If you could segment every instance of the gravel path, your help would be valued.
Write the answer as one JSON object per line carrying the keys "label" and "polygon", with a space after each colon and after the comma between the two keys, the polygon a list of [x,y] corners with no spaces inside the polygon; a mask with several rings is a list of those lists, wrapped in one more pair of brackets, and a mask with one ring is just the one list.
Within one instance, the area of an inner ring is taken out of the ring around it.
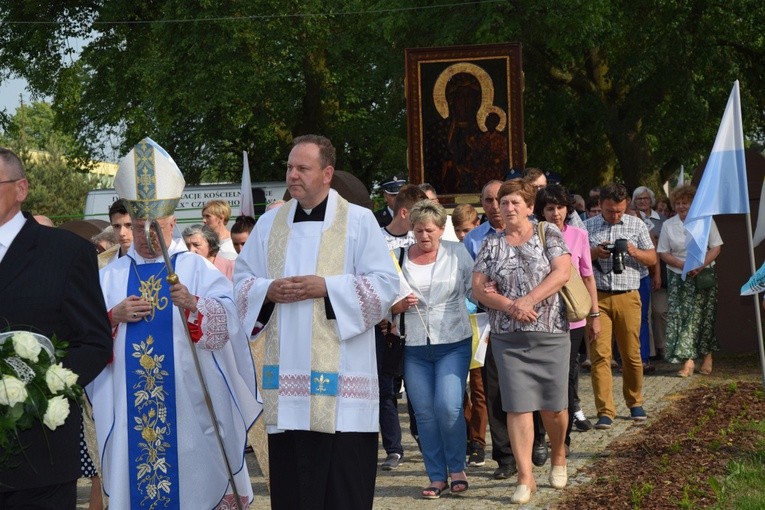
{"label": "gravel path", "polygon": [[[490,459],[489,445],[486,452],[487,461],[484,466],[467,469],[471,489],[464,495],[458,496],[446,493],[438,500],[424,500],[419,497],[419,491],[427,482],[421,456],[412,437],[408,433],[408,420],[405,402],[399,401],[399,408],[404,438],[405,460],[398,469],[388,472],[378,471],[374,510],[450,510],[465,509],[467,504],[471,510],[491,510],[510,504],[510,498],[514,490],[514,480],[496,481],[491,476],[496,466]],[[621,396],[621,375],[614,371],[614,389],[618,415],[612,428],[606,431],[592,430],[585,433],[574,432],[572,437],[571,454],[568,460],[569,484],[580,484],[589,481],[578,471],[584,466],[589,464],[603,452],[611,442],[621,436],[639,431],[642,426],[625,418],[630,415]],[[691,379],[682,379],[675,376],[677,367],[663,363],[658,363],[656,372],[644,378],[644,407],[649,415],[648,423],[677,393],[691,385]],[[552,489],[547,481],[550,467],[549,462],[545,467],[534,467],[538,488],[530,503],[519,508],[534,510],[551,508],[564,491]],[[255,498],[251,509],[262,510],[271,508],[265,484],[251,454],[247,454]],[[594,422],[596,419],[589,372],[582,372],[580,380],[580,396],[585,414]],[[87,509],[87,499],[89,495],[89,481],[81,480],[78,486],[78,509]],[[385,457],[385,452],[381,449],[379,455],[380,463]],[[491,439],[487,431],[487,442]]]}

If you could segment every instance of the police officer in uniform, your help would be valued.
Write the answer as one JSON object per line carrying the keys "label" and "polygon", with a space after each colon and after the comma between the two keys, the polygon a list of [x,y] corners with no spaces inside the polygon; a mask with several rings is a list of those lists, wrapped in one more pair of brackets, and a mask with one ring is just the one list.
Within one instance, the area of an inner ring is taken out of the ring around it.
{"label": "police officer in uniform", "polygon": [[384,208],[374,213],[380,227],[385,227],[392,221],[393,215],[393,207],[395,199],[401,187],[406,184],[406,179],[399,175],[394,175],[384,181],[381,186],[386,204]]}

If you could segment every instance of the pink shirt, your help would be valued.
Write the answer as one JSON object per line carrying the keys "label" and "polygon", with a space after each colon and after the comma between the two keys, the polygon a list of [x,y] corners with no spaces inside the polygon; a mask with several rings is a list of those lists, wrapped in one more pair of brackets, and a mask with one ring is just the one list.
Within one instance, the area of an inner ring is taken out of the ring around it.
{"label": "pink shirt", "polygon": [[[587,231],[579,228],[568,225],[564,225],[563,236],[571,255],[571,262],[578,270],[581,277],[593,276],[593,271],[591,259],[591,255],[588,235]],[[574,329],[586,326],[586,319],[568,324],[570,329]]]}
{"label": "pink shirt", "polygon": [[231,281],[233,282],[233,275],[234,271],[235,261],[227,259],[220,255],[220,253],[213,259],[213,265],[221,272]]}

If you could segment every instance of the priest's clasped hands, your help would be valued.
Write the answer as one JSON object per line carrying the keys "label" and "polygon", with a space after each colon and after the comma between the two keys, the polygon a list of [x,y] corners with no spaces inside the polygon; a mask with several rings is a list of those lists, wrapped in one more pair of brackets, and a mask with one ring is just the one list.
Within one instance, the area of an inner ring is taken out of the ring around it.
{"label": "priest's clasped hands", "polygon": [[312,275],[298,276],[276,279],[271,282],[267,292],[267,299],[274,303],[291,303],[309,299],[323,298],[328,295],[325,281],[323,277]]}

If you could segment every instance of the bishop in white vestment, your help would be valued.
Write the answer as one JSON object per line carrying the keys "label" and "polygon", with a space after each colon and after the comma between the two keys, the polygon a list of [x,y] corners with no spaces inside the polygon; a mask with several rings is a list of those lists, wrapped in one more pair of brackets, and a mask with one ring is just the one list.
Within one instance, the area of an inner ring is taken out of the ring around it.
{"label": "bishop in white vestment", "polygon": [[[244,456],[246,433],[263,408],[258,401],[254,369],[249,352],[248,339],[239,321],[230,281],[205,259],[187,251],[183,241],[171,239],[176,222],[167,198],[181,195],[183,179],[169,196],[164,198],[166,171],[178,169],[162,149],[148,139],[141,142],[121,163],[116,182],[121,198],[127,198],[136,235],[129,252],[100,271],[101,284],[113,328],[114,348],[112,361],[87,389],[92,403],[102,467],[104,492],[110,497],[109,506],[116,509],[221,509],[246,508],[253,496]],[[172,269],[181,282],[171,285],[167,282],[168,270],[153,231],[151,248],[142,227],[156,216],[170,256]],[[215,412],[224,448],[220,448],[192,353],[196,353]],[[230,466],[239,499],[237,503],[226,464]],[[184,321],[188,324],[193,346],[189,341]],[[148,194],[140,187],[151,182]]]}

